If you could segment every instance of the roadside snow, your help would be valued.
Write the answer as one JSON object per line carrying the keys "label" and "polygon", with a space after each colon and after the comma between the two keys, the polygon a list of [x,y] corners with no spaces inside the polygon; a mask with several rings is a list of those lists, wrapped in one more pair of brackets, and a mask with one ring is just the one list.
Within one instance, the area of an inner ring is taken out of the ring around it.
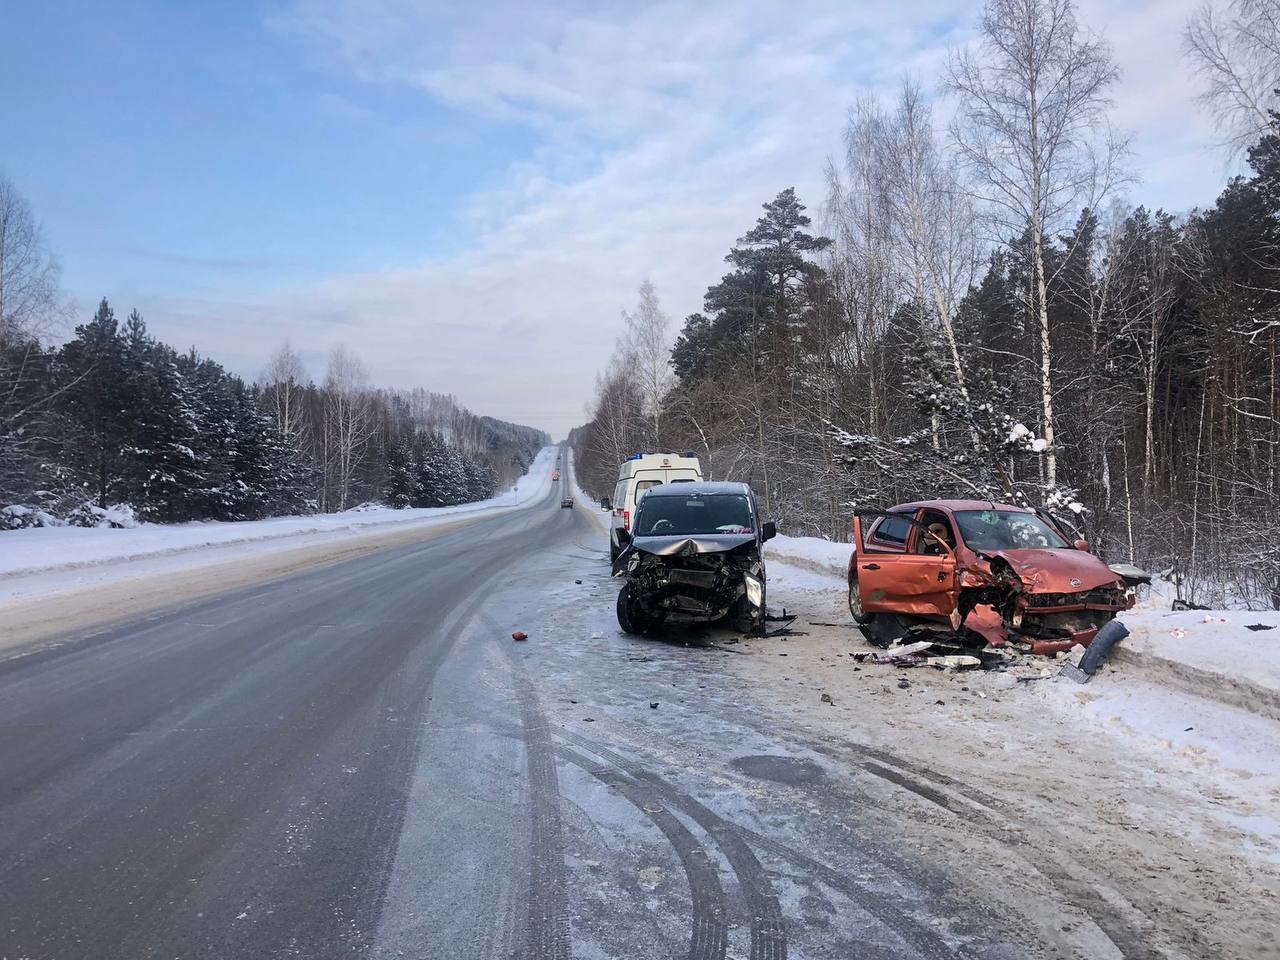
{"label": "roadside snow", "polygon": [[[144,524],[128,529],[65,527],[30,528],[0,534],[0,601],[32,593],[23,586],[30,578],[81,572],[97,580],[88,569],[144,561],[169,561],[189,554],[198,555],[197,563],[207,556],[225,560],[231,547],[236,557],[394,529],[424,527],[448,520],[499,513],[520,508],[549,494],[557,447],[541,449],[527,473],[512,488],[489,500],[457,506],[415,509],[355,509],[337,513],[236,522],[201,522],[172,525]],[[70,579],[87,579],[57,576],[60,587]],[[154,562],[140,565],[155,568]]]}
{"label": "roadside snow", "polygon": [[766,559],[775,559],[816,573],[823,574],[843,580],[846,576],[853,544],[823,540],[816,538],[779,535],[766,545]]}
{"label": "roadside snow", "polygon": [[[1131,634],[1124,642],[1125,649],[1182,664],[1219,677],[1241,680],[1280,693],[1280,612],[1216,611],[1163,611],[1148,609],[1132,611],[1122,617]],[[1260,630],[1249,630],[1250,625],[1271,628]]]}

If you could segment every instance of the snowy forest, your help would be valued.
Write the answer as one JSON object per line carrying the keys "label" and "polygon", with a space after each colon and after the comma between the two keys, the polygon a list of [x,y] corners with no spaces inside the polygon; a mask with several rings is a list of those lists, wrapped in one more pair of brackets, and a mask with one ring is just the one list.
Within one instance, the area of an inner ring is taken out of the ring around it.
{"label": "snowy forest", "polygon": [[28,205],[12,184],[0,177],[0,531],[38,525],[129,526],[139,521],[240,520],[301,513],[341,511],[374,501],[397,507],[443,506],[487,499],[522,474],[548,439],[542,431],[473,414],[448,397],[420,389],[401,391],[372,388],[360,359],[345,347],[334,348],[322,383],[308,380],[299,354],[286,343],[275,352],[258,382],[248,383],[192,349],[182,353],[152,336],[136,310],[120,322],[107,300],[58,347],[50,340],[67,311],[59,287],[59,272]]}
{"label": "snowy forest", "polygon": [[826,161],[826,191],[810,213],[792,188],[781,191],[727,252],[728,272],[707,288],[702,309],[675,329],[646,281],[608,368],[599,375],[589,421],[572,434],[583,484],[598,496],[610,491],[620,461],[638,449],[693,450],[710,478],[750,481],[785,533],[848,540],[852,510],[943,497],[994,499],[1045,506],[1112,560],[1128,559],[1162,575],[1190,602],[1240,601],[1280,607],[1280,382],[1280,240],[1279,3],[1247,0],[1205,9],[1186,26],[1186,65],[1204,80],[1204,105],[1222,126],[1223,149],[1246,162],[1209,208],[1182,212],[1148,209],[1123,135],[1108,120],[1118,75],[1107,44],[1079,21],[1069,0],[989,0],[974,44],[952,52],[932,102],[920,84],[906,79],[895,99],[866,96],[849,109],[841,154]]}

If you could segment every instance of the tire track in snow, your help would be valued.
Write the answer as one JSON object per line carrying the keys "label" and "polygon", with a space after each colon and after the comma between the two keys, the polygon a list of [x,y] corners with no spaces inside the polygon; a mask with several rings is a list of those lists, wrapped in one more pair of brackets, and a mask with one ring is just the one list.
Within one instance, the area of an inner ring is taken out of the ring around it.
{"label": "tire track in snow", "polygon": [[1025,837],[1009,837],[998,823],[987,823],[991,818],[960,802],[935,787],[873,761],[865,761],[861,766],[866,772],[928,801],[965,820],[983,833],[1007,845],[1027,850],[1027,861],[1075,906],[1085,914],[1126,960],[1158,960],[1168,954],[1150,944],[1158,934],[1157,927],[1134,907],[1141,917],[1141,929],[1121,915],[1120,911],[1103,897],[1094,883],[1073,873],[1052,853]]}
{"label": "tire track in snow", "polygon": [[536,693],[525,669],[519,661],[511,656],[515,689],[520,709],[529,783],[532,837],[529,903],[525,950],[520,954],[527,960],[569,960],[569,927],[566,892],[567,872],[564,860],[563,830],[560,815],[560,795],[555,763],[555,752],[548,726],[539,706]]}
{"label": "tire track in snow", "polygon": [[596,762],[570,749],[561,747],[558,752],[562,758],[586,771],[602,782],[618,789],[622,795],[648,817],[672,845],[685,871],[691,895],[692,915],[688,960],[724,960],[727,948],[728,915],[725,897],[716,869],[707,852],[690,830],[661,803],[656,791],[626,776],[618,770]]}
{"label": "tire track in snow", "polygon": [[777,895],[763,867],[735,827],[693,798],[677,791],[668,783],[619,754],[574,733],[562,730],[560,736],[608,760],[641,783],[650,785],[664,798],[696,822],[709,834],[724,854],[739,881],[750,913],[751,945],[750,960],[787,960],[787,942],[785,925]]}

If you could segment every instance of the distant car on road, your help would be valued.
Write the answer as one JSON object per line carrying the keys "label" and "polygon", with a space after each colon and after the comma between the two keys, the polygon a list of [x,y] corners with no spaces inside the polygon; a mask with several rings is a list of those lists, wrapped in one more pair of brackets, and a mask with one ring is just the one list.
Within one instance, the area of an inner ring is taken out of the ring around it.
{"label": "distant car on road", "polygon": [[560,470],[554,470],[551,479],[554,481],[560,481]]}
{"label": "distant car on road", "polygon": [[755,496],[745,483],[668,483],[648,490],[639,503],[631,537],[613,564],[613,575],[626,578],[616,602],[619,625],[628,633],[644,633],[666,622],[708,622],[730,617],[743,632],[763,633],[766,621],[766,578],[762,546],[777,533],[774,523],[761,521]]}
{"label": "distant car on road", "polygon": [[560,504],[561,508],[568,508],[572,509],[574,505],[573,497],[565,497],[561,499]]}
{"label": "distant car on road", "polygon": [[1030,644],[1033,652],[1050,653],[1079,643],[1087,645],[1105,623],[1134,604],[1133,587],[1151,578],[1129,565],[1111,567],[1091,553],[1087,541],[1071,539],[1057,521],[1044,511],[986,501],[942,500],[902,504],[886,511],[866,512],[854,518],[854,549],[848,568],[849,608],[854,620],[863,626],[884,615],[896,616],[900,623],[943,622],[999,646],[1012,638]]}

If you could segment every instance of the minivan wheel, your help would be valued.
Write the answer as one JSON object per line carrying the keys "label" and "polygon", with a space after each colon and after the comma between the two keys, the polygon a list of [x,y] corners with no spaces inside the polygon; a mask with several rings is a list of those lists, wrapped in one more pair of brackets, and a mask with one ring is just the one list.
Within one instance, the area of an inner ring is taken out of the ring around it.
{"label": "minivan wheel", "polygon": [[767,625],[767,601],[761,608],[757,609],[751,606],[745,595],[739,599],[732,621],[738,632],[754,636],[761,637],[765,636]]}
{"label": "minivan wheel", "polygon": [[640,608],[633,596],[632,585],[628,582],[623,585],[618,595],[616,609],[619,626],[626,633],[635,635],[644,633],[653,626],[654,620]]}
{"label": "minivan wheel", "polygon": [[860,625],[867,625],[872,617],[864,611],[858,587],[858,579],[856,573],[851,573],[849,577],[848,606],[853,620]]}

